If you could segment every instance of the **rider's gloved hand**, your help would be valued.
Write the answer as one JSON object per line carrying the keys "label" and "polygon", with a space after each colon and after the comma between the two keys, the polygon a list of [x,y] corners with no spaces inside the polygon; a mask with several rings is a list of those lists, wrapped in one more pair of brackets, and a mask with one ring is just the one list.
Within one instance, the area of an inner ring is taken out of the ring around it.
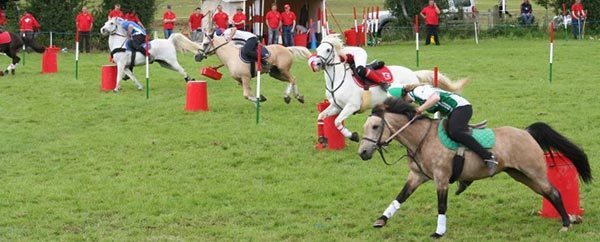
{"label": "rider's gloved hand", "polygon": [[354,56],[351,54],[346,54],[346,62],[349,64],[353,64],[354,62]]}

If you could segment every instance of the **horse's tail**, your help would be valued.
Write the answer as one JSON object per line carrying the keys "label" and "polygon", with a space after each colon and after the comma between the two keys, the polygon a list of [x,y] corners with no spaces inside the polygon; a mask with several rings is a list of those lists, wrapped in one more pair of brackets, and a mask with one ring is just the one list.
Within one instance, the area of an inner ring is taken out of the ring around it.
{"label": "horse's tail", "polygon": [[[438,73],[438,77],[439,87],[445,90],[456,93],[460,93],[464,88],[469,81],[469,78],[464,78],[457,81],[453,81],[445,75],[441,73]],[[433,84],[434,78],[434,71],[430,70],[420,70],[414,72],[419,80],[420,83]]]}
{"label": "horse's tail", "polygon": [[591,169],[588,160],[587,156],[582,149],[565,137],[553,129],[548,124],[541,122],[536,122],[525,129],[536,141],[542,149],[547,150],[554,149],[562,153],[566,157],[572,161],[578,172],[581,179],[586,183],[590,183],[592,179]]}
{"label": "horse's tail", "polygon": [[299,46],[293,46],[291,47],[286,47],[296,58],[300,58],[307,59],[312,55],[310,51],[305,47]]}
{"label": "horse's tail", "polygon": [[188,51],[193,53],[197,53],[198,51],[202,49],[202,47],[198,44],[188,39],[187,37],[180,33],[174,33],[167,39],[172,42],[175,47],[178,51]]}

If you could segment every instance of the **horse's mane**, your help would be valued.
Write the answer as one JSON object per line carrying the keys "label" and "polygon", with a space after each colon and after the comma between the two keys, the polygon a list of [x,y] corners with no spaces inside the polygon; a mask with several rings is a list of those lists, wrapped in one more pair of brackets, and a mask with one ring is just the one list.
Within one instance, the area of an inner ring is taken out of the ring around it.
{"label": "horse's mane", "polygon": [[338,54],[341,54],[342,50],[343,46],[344,48],[344,43],[339,34],[329,34],[323,38],[321,42],[327,42],[332,44]]}
{"label": "horse's mane", "polygon": [[372,109],[372,115],[382,116],[386,112],[404,115],[411,119],[417,114],[414,108],[410,103],[406,102],[400,98],[388,97],[383,103],[376,106]]}

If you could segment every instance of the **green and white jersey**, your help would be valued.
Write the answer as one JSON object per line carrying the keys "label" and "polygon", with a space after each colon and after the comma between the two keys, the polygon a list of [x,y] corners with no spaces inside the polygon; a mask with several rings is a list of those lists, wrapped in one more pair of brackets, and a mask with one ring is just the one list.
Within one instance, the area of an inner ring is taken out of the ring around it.
{"label": "green and white jersey", "polygon": [[415,102],[420,105],[426,102],[429,97],[435,93],[436,93],[440,96],[440,100],[433,106],[426,111],[433,113],[438,111],[445,115],[449,114],[457,108],[463,106],[471,105],[468,101],[459,95],[451,92],[449,92],[436,88],[426,85],[428,86],[420,86],[416,87],[412,92],[408,92],[408,96]]}

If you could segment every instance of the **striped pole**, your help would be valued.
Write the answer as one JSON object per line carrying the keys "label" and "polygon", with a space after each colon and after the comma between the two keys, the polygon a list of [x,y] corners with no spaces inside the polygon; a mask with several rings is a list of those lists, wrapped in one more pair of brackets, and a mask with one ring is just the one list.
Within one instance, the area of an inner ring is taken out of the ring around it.
{"label": "striped pole", "polygon": [[567,18],[566,5],[564,2],[562,5],[563,20],[564,30],[565,37],[565,41],[568,41],[568,37],[567,22]]}
{"label": "striped pole", "polygon": [[438,67],[436,64],[434,67],[434,77],[433,82],[435,88],[436,86],[436,89],[439,85],[438,76]]}
{"label": "striped pole", "polygon": [[367,24],[368,20],[367,19],[367,8],[365,7],[363,7],[363,23],[362,21],[364,36],[365,43],[362,44],[366,45],[367,39],[367,31],[368,33]]}
{"label": "striped pole", "polygon": [[146,99],[149,99],[150,82],[149,77],[149,50],[148,37],[146,34],[145,39],[146,46],[145,61],[145,67],[146,85]]}
{"label": "striped pole", "polygon": [[[22,61],[23,59],[22,63],[24,67],[25,65],[25,61],[26,57],[25,59],[26,53],[26,46],[24,43],[22,47],[23,52],[23,56]],[[25,34],[23,32],[22,36],[24,40],[25,37]]]}
{"label": "striped pole", "polygon": [[375,26],[374,33],[375,31],[375,40],[374,45],[377,45],[378,44],[377,33],[378,35],[379,21],[379,5],[377,5],[376,8]]}
{"label": "striped pole", "polygon": [[359,34],[358,30],[357,15],[356,8],[354,5],[353,9],[354,17],[354,22],[355,38],[357,46],[360,46],[360,44],[358,40],[358,36]]}
{"label": "striped pole", "polygon": [[50,31],[50,47],[53,47],[53,33],[54,32]]}
{"label": "striped pole", "polygon": [[554,52],[554,23],[552,22],[550,22],[550,48],[549,67],[549,81],[551,84],[552,80],[552,71]]}
{"label": "striped pole", "polygon": [[418,15],[415,15],[415,23],[414,27],[415,35],[416,43],[415,41],[416,47],[416,66],[419,67],[419,22]]}
{"label": "striped pole", "polygon": [[78,77],[78,71],[79,53],[79,32],[77,29],[76,33],[75,38],[76,43],[75,41],[75,78],[77,81]]}
{"label": "striped pole", "polygon": [[262,44],[258,44],[257,49],[257,72],[256,101],[256,124],[259,124],[260,120],[260,97],[261,89],[260,91],[261,83],[261,77],[262,65],[261,60]]}

